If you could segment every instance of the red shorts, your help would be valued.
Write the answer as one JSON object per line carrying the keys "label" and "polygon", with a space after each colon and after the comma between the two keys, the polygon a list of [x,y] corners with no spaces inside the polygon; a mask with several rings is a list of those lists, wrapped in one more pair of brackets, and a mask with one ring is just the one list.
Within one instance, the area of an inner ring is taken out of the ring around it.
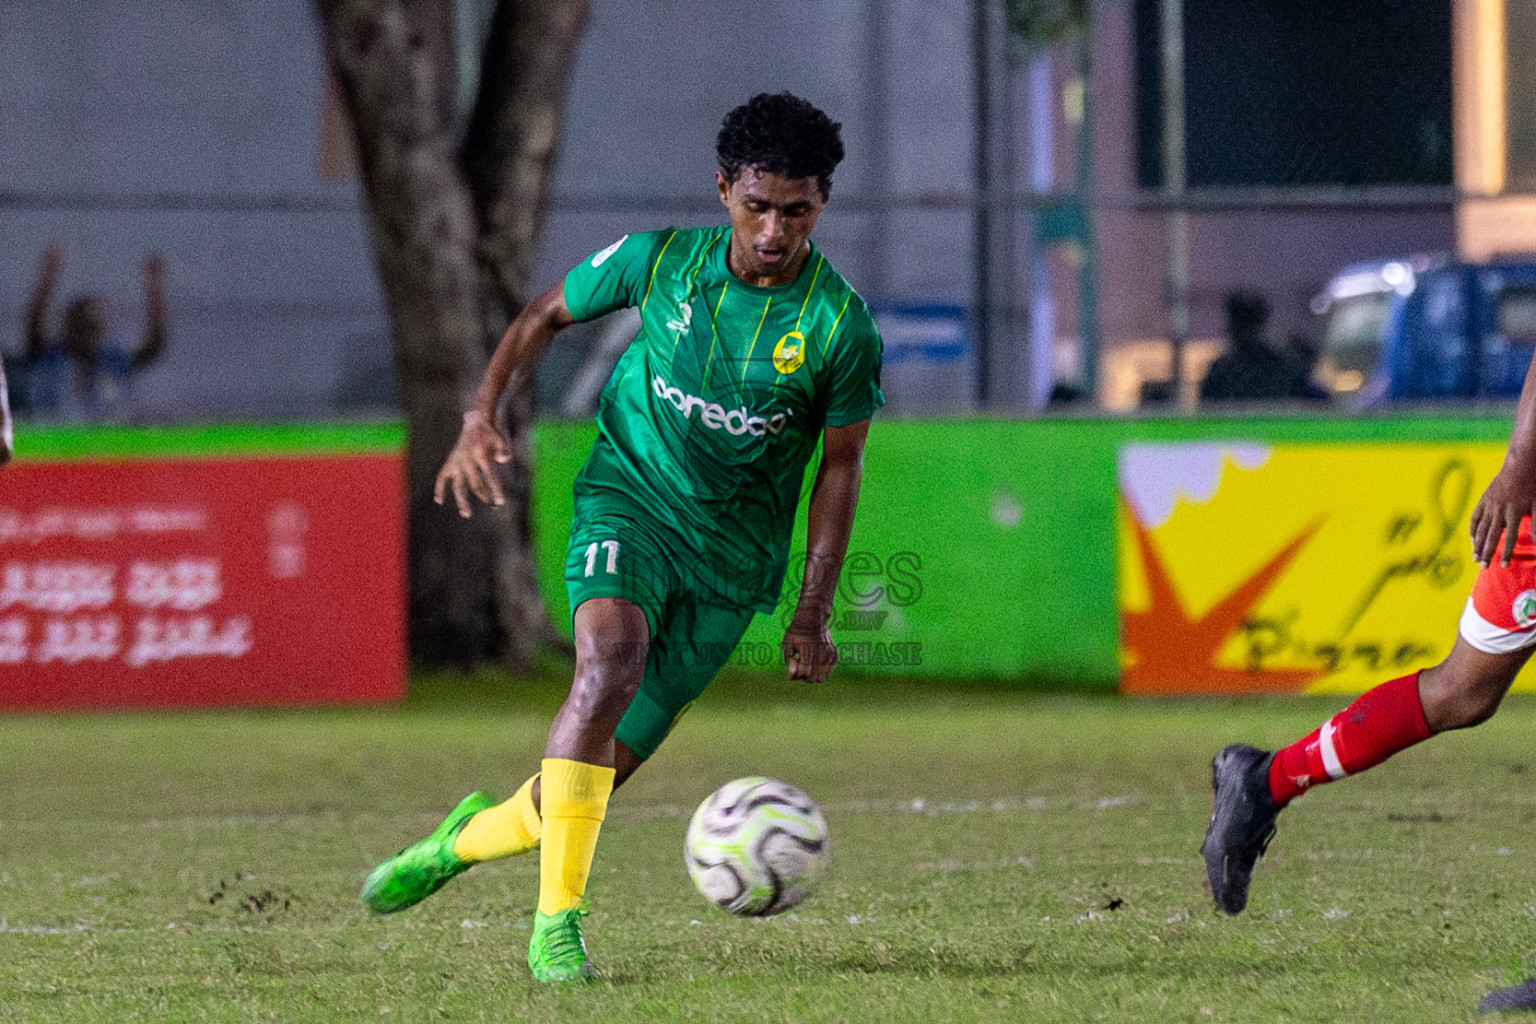
{"label": "red shorts", "polygon": [[1484,652],[1497,654],[1517,651],[1536,644],[1536,543],[1532,539],[1531,522],[1528,517],[1521,522],[1509,568],[1500,567],[1496,559],[1490,566],[1479,571],[1461,619],[1459,630],[1463,639],[1472,646]]}

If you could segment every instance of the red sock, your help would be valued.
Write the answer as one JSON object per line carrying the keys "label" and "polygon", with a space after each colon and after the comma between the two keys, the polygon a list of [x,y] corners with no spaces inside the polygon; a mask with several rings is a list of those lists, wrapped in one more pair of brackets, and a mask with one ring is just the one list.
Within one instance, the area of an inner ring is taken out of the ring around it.
{"label": "red sock", "polygon": [[1418,691],[1418,673],[1379,684],[1309,735],[1278,751],[1270,766],[1269,781],[1271,796],[1282,807],[1313,785],[1329,782],[1372,768],[1395,753],[1430,737]]}

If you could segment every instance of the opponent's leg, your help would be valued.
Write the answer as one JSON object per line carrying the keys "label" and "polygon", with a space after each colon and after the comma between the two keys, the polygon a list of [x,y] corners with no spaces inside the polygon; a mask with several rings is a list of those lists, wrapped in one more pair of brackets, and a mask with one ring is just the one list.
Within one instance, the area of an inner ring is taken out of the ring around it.
{"label": "opponent's leg", "polygon": [[1459,637],[1450,655],[1445,662],[1421,673],[1419,692],[1426,721],[1432,734],[1476,726],[1493,716],[1519,672],[1536,651],[1536,647],[1527,646],[1511,651],[1487,652]]}
{"label": "opponent's leg", "polygon": [[1215,806],[1202,849],[1216,905],[1229,914],[1241,913],[1246,904],[1252,869],[1274,835],[1274,822],[1281,808],[1312,787],[1365,771],[1438,732],[1477,725],[1492,715],[1531,652],[1529,648],[1493,653],[1477,649],[1459,636],[1448,658],[1437,666],[1378,685],[1312,732],[1272,754],[1240,743],[1219,751],[1212,765]]}
{"label": "opponent's leg", "polygon": [[1372,768],[1393,754],[1428,738],[1431,734],[1420,696],[1420,676],[1433,673],[1444,666],[1381,683],[1307,735],[1280,749],[1269,761],[1266,779],[1269,791],[1277,807],[1282,807],[1314,785],[1330,782]]}
{"label": "opponent's leg", "polygon": [[543,820],[539,903],[529,950],[529,966],[540,981],[577,981],[593,976],[581,934],[582,902],[609,795],[614,785],[615,729],[633,697],[643,674],[650,630],[645,614],[634,604],[623,599],[597,598],[582,602],[575,614],[577,666],[571,692],[552,724],[539,785]]}
{"label": "opponent's leg", "polygon": [[1281,808],[1307,787],[1367,769],[1429,735],[1419,697],[1418,673],[1378,685],[1311,733],[1273,754],[1242,744],[1232,744],[1220,751],[1211,764],[1215,806],[1202,848],[1212,892],[1219,908],[1232,915],[1245,908],[1252,869],[1274,835],[1274,822]]}

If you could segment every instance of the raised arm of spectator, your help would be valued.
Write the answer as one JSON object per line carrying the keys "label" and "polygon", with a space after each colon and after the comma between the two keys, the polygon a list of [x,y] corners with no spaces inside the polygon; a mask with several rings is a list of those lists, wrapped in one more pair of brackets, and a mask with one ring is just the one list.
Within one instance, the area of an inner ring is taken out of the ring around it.
{"label": "raised arm of spectator", "polygon": [[51,243],[44,251],[40,261],[38,276],[27,306],[25,330],[26,344],[24,358],[29,362],[39,357],[50,345],[51,341],[48,330],[48,316],[63,260],[62,248],[56,243]]}
{"label": "raised arm of spectator", "polygon": [[13,452],[13,430],[8,390],[3,364],[0,362],[0,466],[11,460]]}
{"label": "raised arm of spectator", "polygon": [[163,354],[167,343],[168,331],[165,308],[165,266],[163,258],[158,254],[152,254],[144,260],[145,314],[144,330],[139,346],[133,354],[131,365],[136,370],[153,363]]}

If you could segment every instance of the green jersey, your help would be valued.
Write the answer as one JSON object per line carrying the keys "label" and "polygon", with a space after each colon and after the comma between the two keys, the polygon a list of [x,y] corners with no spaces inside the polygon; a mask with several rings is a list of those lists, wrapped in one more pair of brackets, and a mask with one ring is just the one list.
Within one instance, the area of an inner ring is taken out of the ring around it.
{"label": "green jersey", "polygon": [[702,229],[672,229],[626,236],[572,269],[564,281],[564,302],[576,320],[588,320],[624,307],[639,307],[642,325],[602,393],[597,418],[599,437],[575,484],[577,517],[586,509],[619,510],[652,526],[688,562],[689,574],[709,595],[730,604],[772,611],[782,585],[805,470],[825,426],[847,426],[869,418],[885,401],[878,384],[883,344],[866,305],[813,244],[797,280],[780,287],[755,287],[736,278],[727,267],[730,226]]}

